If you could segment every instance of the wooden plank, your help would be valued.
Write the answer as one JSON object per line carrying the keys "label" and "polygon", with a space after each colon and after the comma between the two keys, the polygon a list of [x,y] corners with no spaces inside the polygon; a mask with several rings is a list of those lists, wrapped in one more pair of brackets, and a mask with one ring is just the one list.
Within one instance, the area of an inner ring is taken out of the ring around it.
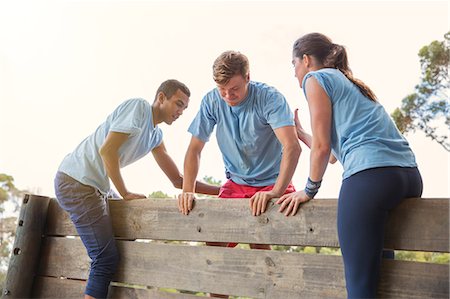
{"label": "wooden plank", "polygon": [[[261,216],[255,217],[250,214],[247,199],[236,200],[202,199],[196,201],[196,207],[188,217],[178,213],[175,200],[171,199],[145,199],[141,200],[125,201],[111,200],[110,204],[115,233],[118,238],[131,239],[155,239],[252,243],[333,247],[338,247],[336,224],[336,211],[337,199],[315,199],[303,205],[295,217],[286,217],[277,211],[279,206],[270,203],[268,211]],[[441,199],[407,199],[392,212],[387,229],[385,248],[403,250],[450,252],[449,231],[449,198]],[[66,213],[62,211],[54,200],[50,205],[47,235],[77,235]]]}
{"label": "wooden plank", "polygon": [[42,235],[44,232],[50,198],[46,197],[26,194],[23,199],[18,221],[18,225],[16,231],[16,235],[10,258],[6,280],[2,294],[2,298],[26,298],[30,296],[34,277],[38,269]]}
{"label": "wooden plank", "polygon": [[[124,241],[118,241],[118,246],[121,253],[121,261],[115,280],[124,283],[218,293],[257,298],[345,298],[346,296],[341,257],[313,254],[256,250],[249,250],[201,246],[172,245]],[[384,298],[448,298],[449,292],[448,285],[449,273],[447,265],[398,261],[386,261],[383,266],[380,293]],[[80,240],[63,238],[46,238],[41,261],[40,275],[86,279],[89,260]]]}
{"label": "wooden plank", "polygon": [[379,285],[378,296],[382,298],[428,298],[449,298],[449,265],[424,263],[420,262],[412,262],[389,260],[383,260],[382,274]]}
{"label": "wooden plank", "polygon": [[[68,279],[64,279],[53,277],[49,277],[37,276],[35,282],[33,292],[33,298],[60,299],[62,298],[67,299],[78,299],[83,297],[86,281]],[[122,299],[189,299],[200,298],[197,296],[178,293],[172,293],[151,289],[145,289],[111,285],[109,289],[108,296],[107,298]]]}
{"label": "wooden plank", "polygon": [[441,198],[443,199],[412,199],[406,200],[395,209],[389,219],[386,227],[385,248],[426,251],[450,252],[449,230],[450,226],[449,221],[449,207],[450,199]]}

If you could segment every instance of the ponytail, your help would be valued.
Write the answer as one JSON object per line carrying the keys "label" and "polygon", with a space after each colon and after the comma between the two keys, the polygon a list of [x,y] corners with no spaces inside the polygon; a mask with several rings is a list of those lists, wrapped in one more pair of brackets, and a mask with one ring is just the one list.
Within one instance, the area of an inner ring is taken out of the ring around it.
{"label": "ponytail", "polygon": [[345,48],[341,45],[332,43],[330,39],[324,35],[319,33],[311,33],[299,38],[294,44],[293,52],[295,57],[301,58],[304,54],[313,56],[325,67],[339,69],[351,82],[357,86],[361,93],[372,101],[377,102],[377,98],[371,89],[361,80],[354,78],[348,62],[347,54]]}

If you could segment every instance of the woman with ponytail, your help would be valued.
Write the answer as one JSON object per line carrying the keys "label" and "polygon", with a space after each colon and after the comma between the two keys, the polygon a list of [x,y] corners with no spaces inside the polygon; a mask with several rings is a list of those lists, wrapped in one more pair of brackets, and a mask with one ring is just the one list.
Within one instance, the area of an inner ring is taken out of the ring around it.
{"label": "woman with ponytail", "polygon": [[[337,219],[338,235],[343,257],[348,298],[375,298],[383,247],[385,225],[389,211],[399,204],[405,198],[422,196],[422,181],[413,152],[369,87],[353,76],[348,64],[347,54],[344,47],[334,43],[327,37],[319,33],[312,33],[301,37],[293,45],[293,62],[295,74],[308,102],[311,117],[312,137],[310,160],[310,172],[304,190],[282,196],[277,203],[281,205],[279,210],[288,216],[295,215],[301,203],[311,200],[319,190],[331,151],[344,166],[343,179],[338,201],[338,214]],[[304,132],[297,120],[296,124],[299,137]]]}

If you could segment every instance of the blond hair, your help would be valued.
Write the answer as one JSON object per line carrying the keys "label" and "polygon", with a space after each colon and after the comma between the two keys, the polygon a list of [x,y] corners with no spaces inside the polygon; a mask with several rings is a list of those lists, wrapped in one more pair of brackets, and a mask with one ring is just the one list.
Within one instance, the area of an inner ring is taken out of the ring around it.
{"label": "blond hair", "polygon": [[236,75],[241,75],[245,78],[249,72],[249,62],[247,57],[243,54],[239,52],[235,51],[226,51],[219,56],[214,62],[213,67],[213,78],[216,83],[222,85],[227,84],[232,77]]}

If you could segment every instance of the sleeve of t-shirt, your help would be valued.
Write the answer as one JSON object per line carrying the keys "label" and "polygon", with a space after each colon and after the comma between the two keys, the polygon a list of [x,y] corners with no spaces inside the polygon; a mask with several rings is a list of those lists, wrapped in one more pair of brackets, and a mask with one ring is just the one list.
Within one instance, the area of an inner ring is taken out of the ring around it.
{"label": "sleeve of t-shirt", "polygon": [[163,141],[163,134],[162,130],[158,127],[156,130],[155,135],[155,140],[154,144],[155,144],[152,149],[153,149],[159,146]]}
{"label": "sleeve of t-shirt", "polygon": [[139,133],[142,129],[146,122],[146,115],[150,110],[149,103],[143,99],[132,99],[126,101],[119,106],[117,108],[113,113],[111,118],[111,122],[109,131],[125,133],[132,135]]}
{"label": "sleeve of t-shirt", "polygon": [[328,78],[327,74],[320,72],[310,72],[304,77],[302,87],[303,85],[303,89],[306,99],[306,82],[308,78],[313,77],[314,77],[327,94],[331,101],[332,87],[332,85],[330,81],[330,78]]}
{"label": "sleeve of t-shirt", "polygon": [[276,91],[268,95],[263,108],[263,112],[266,119],[269,125],[274,129],[286,126],[294,126],[294,119],[293,114],[284,96],[280,93]]}
{"label": "sleeve of t-shirt", "polygon": [[208,142],[211,134],[217,121],[214,113],[213,112],[214,107],[212,99],[207,96],[202,99],[200,108],[196,116],[190,125],[188,130],[193,136],[198,138],[204,142]]}

